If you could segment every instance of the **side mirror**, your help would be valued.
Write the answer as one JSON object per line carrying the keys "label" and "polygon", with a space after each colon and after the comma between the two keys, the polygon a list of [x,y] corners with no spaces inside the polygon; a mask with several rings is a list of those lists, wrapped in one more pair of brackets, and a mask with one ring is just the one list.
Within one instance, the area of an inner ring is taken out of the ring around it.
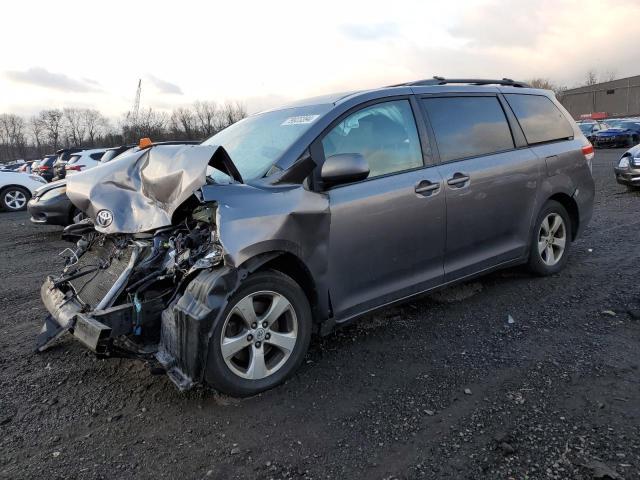
{"label": "side mirror", "polygon": [[330,156],[325,161],[321,170],[321,178],[325,187],[330,187],[342,184],[354,182],[367,178],[370,172],[369,165],[363,156],[358,153],[344,153]]}

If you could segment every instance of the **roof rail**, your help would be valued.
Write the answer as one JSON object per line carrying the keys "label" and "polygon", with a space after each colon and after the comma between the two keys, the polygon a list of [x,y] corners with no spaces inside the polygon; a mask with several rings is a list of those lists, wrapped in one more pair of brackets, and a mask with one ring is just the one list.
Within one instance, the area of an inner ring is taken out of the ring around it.
{"label": "roof rail", "polygon": [[499,85],[526,88],[532,88],[527,83],[513,80],[512,79],[504,78],[500,80],[494,79],[450,79],[438,76],[435,76],[431,79],[427,79],[403,83],[394,85],[390,85],[390,87],[405,86],[428,86],[452,84],[488,85]]}

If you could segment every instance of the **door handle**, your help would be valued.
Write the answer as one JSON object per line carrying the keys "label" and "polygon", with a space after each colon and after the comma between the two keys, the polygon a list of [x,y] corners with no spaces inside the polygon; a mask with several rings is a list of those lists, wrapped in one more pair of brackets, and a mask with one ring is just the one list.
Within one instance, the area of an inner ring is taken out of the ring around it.
{"label": "door handle", "polygon": [[460,187],[464,186],[464,184],[470,180],[470,176],[466,175],[458,172],[453,175],[454,176],[446,181],[448,185],[460,188]]}
{"label": "door handle", "polygon": [[415,193],[425,195],[430,195],[441,187],[439,183],[433,183],[427,180],[419,182],[415,187]]}

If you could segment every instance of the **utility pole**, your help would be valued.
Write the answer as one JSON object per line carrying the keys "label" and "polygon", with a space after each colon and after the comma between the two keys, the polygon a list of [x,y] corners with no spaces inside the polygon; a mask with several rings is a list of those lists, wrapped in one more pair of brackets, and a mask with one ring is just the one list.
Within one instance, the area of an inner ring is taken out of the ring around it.
{"label": "utility pole", "polygon": [[138,119],[140,103],[141,89],[141,79],[139,79],[135,97],[132,110],[131,112],[132,128],[134,135],[133,141],[136,142],[138,135]]}

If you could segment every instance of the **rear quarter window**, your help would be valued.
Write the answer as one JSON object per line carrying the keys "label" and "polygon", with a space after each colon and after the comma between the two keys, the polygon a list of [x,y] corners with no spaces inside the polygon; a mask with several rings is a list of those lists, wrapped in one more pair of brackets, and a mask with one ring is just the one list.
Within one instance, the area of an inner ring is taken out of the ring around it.
{"label": "rear quarter window", "polygon": [[534,144],[568,139],[574,136],[573,128],[562,113],[550,99],[542,95],[506,94],[504,95],[517,118],[522,128],[528,144]]}
{"label": "rear quarter window", "polygon": [[104,154],[104,152],[100,152],[96,153],[90,154],[90,158],[94,160],[100,160]]}

